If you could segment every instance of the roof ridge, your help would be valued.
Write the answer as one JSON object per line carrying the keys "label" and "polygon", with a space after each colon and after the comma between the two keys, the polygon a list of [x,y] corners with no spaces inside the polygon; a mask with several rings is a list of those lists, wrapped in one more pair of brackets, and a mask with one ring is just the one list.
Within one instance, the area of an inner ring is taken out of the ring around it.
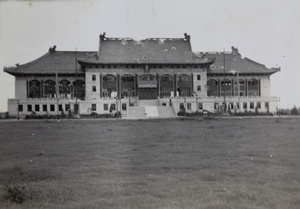
{"label": "roof ridge", "polygon": [[246,57],[243,58],[247,61],[249,61],[262,66],[266,68],[266,66],[265,65],[252,60]]}

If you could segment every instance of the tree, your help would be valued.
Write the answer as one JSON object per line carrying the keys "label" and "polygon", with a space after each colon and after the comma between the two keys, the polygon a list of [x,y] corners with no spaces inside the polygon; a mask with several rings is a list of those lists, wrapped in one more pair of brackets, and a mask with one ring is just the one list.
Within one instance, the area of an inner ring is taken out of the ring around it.
{"label": "tree", "polygon": [[298,114],[298,110],[295,105],[291,110],[291,115],[298,115],[299,113]]}

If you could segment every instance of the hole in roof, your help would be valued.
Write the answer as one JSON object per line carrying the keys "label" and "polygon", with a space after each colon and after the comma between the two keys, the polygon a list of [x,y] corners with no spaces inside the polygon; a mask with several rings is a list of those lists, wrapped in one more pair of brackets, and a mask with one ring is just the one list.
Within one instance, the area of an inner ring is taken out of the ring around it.
{"label": "hole in roof", "polygon": [[123,40],[121,41],[124,46],[127,45],[128,42],[125,40]]}
{"label": "hole in roof", "polygon": [[215,66],[213,65],[211,65],[211,68],[215,68]]}
{"label": "hole in roof", "polygon": [[149,57],[146,55],[145,55],[141,58],[146,59]]}
{"label": "hole in roof", "polygon": [[164,44],[165,39],[159,39],[159,43],[162,44]]}
{"label": "hole in roof", "polygon": [[168,49],[164,49],[163,52],[166,53],[168,52]]}

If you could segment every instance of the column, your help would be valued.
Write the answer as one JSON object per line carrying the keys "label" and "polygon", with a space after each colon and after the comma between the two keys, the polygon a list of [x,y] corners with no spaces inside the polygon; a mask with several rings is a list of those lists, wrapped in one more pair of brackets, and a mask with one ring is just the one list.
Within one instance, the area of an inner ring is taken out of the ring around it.
{"label": "column", "polygon": [[40,98],[43,98],[44,96],[44,84],[42,79],[40,82],[41,87],[40,85]]}
{"label": "column", "polygon": [[30,81],[26,80],[26,85],[27,89],[26,90],[27,94],[26,97],[29,98],[30,96],[30,89],[29,82]]}
{"label": "column", "polygon": [[259,96],[261,96],[261,79],[258,79],[259,93],[258,97]]}
{"label": "column", "polygon": [[249,80],[245,79],[245,96],[248,96],[248,81]]}
{"label": "column", "polygon": [[135,77],[135,89],[136,97],[138,97],[138,74],[136,74]]}
{"label": "column", "polygon": [[104,97],[103,96],[103,76],[101,72],[100,77],[100,98]]}
{"label": "column", "polygon": [[120,80],[120,76],[121,75],[117,74],[116,83],[117,97],[117,98],[121,98],[121,87]]}
{"label": "column", "polygon": [[218,81],[218,96],[221,96],[221,82],[219,78]]}
{"label": "column", "polygon": [[235,86],[234,79],[232,79],[231,84],[232,82],[231,89],[232,87],[231,91],[232,89],[232,93],[231,93],[234,98],[235,93],[234,95],[235,91],[234,90]]}
{"label": "column", "polygon": [[194,94],[193,85],[193,74],[191,74],[191,83],[190,81],[191,87],[191,96],[195,95]]}
{"label": "column", "polygon": [[177,97],[177,75],[178,74],[174,73],[173,87],[174,93],[174,97]]}
{"label": "column", "polygon": [[157,76],[157,96],[160,97],[160,77],[158,73]]}

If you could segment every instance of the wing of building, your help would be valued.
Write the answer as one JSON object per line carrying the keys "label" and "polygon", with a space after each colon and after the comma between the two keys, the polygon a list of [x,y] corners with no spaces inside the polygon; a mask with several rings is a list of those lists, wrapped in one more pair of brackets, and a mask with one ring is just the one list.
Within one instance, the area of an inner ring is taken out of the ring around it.
{"label": "wing of building", "polygon": [[273,73],[278,72],[280,68],[266,68],[265,66],[240,55],[237,48],[232,47],[232,52],[218,52],[214,53],[192,52],[190,36],[185,33],[183,38],[151,38],[139,41],[128,38],[107,38],[104,33],[99,36],[99,44],[98,51],[57,51],[55,46],[50,48],[46,54],[31,62],[11,67],[5,67],[3,71],[15,76],[15,99],[8,99],[8,111],[11,116],[36,114],[60,114],[64,112],[73,111],[80,114],[121,112],[124,118],[175,117],[177,112],[183,109],[188,112],[193,112],[206,110],[213,112],[229,110],[238,112],[245,111],[274,112],[278,109],[279,98],[270,96],[270,77]]}

